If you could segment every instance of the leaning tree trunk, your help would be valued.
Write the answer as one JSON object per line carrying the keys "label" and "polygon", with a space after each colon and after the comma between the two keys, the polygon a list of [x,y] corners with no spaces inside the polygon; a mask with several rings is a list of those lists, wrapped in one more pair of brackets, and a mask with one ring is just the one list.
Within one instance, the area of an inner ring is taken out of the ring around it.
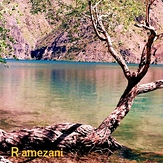
{"label": "leaning tree trunk", "polygon": [[93,128],[92,126],[79,124],[67,123],[44,127],[38,127],[31,129],[24,129],[8,133],[0,129],[0,151],[6,151],[10,152],[12,147],[15,146],[19,148],[19,150],[28,149],[34,149],[38,150],[42,149],[46,149],[50,150],[55,149],[60,149],[69,151],[73,151],[82,153],[86,153],[92,151],[100,150],[107,151],[110,155],[116,150],[120,148],[121,146],[111,135],[120,124],[121,120],[125,117],[130,110],[135,97],[140,94],[149,92],[154,90],[163,88],[163,80],[160,80],[153,82],[141,85],[139,83],[146,74],[150,65],[151,59],[151,50],[153,43],[156,38],[162,38],[163,34],[157,35],[155,29],[150,25],[149,18],[149,13],[151,5],[156,1],[154,0],[146,0],[146,12],[147,16],[146,17],[145,24],[137,24],[136,26],[144,29],[149,31],[148,40],[145,46],[141,55],[141,60],[139,65],[138,70],[132,73],[129,69],[122,56],[115,51],[112,45],[111,39],[104,26],[102,19],[103,15],[99,15],[97,8],[98,5],[101,1],[93,6],[89,0],[89,3],[92,25],[99,39],[107,44],[108,50],[113,57],[115,59],[122,69],[125,77],[128,81],[128,84],[116,107],[110,115],[104,119],[104,121],[100,124],[98,128]]}
{"label": "leaning tree trunk", "polygon": [[97,150],[108,152],[106,153],[111,154],[122,146],[110,135],[119,125],[121,121],[126,115],[129,111],[132,105],[134,99],[136,95],[163,88],[163,80],[159,80],[148,84],[138,85],[134,86],[131,90],[126,90],[122,96],[117,106],[113,112],[104,120],[98,128],[93,128],[92,126],[88,125],[79,124],[67,123],[44,127],[38,127],[31,129],[24,129],[17,131],[10,132],[8,133],[0,129],[0,151],[4,151],[11,152],[11,148],[16,146],[20,150],[29,149],[33,149],[37,150],[44,149],[50,150],[55,149],[61,149],[64,151],[71,151],[76,152],[85,153],[93,151],[99,151]]}
{"label": "leaning tree trunk", "polygon": [[52,126],[48,126],[44,128],[43,127],[39,127],[31,129],[23,129],[19,131],[16,131],[8,133],[0,129],[0,149],[4,151],[10,151],[11,147],[15,146],[19,148],[19,150],[28,149],[55,149],[62,148],[65,152],[66,150],[70,151],[70,150],[82,153],[99,150],[107,149],[108,154],[110,154],[121,147],[121,146],[115,139],[111,137],[111,133],[119,126],[120,122],[130,110],[132,103],[137,93],[137,86],[133,87],[127,94],[122,96],[117,106],[110,116],[107,117],[98,128],[93,128],[92,126],[79,124],[72,124],[70,123],[60,124]]}

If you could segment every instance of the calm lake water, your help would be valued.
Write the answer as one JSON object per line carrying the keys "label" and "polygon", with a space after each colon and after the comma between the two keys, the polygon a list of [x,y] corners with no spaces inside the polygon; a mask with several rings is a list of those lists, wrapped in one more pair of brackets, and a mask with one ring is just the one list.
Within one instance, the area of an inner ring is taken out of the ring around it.
{"label": "calm lake water", "polygon": [[[8,61],[9,68],[4,67],[1,63],[0,68],[0,128],[8,131],[17,130],[24,127],[42,126],[65,122],[76,122],[91,125],[97,127],[103,120],[115,107],[127,83],[119,66],[115,64],[101,63],[82,63],[51,61]],[[119,128],[113,134],[118,141],[120,143],[133,149],[137,149],[142,151],[163,152],[163,90],[158,90],[156,91],[138,96],[135,100],[131,110],[122,122]],[[144,83],[163,78],[163,66],[152,66],[145,78],[142,82]],[[136,65],[130,65],[131,69],[136,69]]]}

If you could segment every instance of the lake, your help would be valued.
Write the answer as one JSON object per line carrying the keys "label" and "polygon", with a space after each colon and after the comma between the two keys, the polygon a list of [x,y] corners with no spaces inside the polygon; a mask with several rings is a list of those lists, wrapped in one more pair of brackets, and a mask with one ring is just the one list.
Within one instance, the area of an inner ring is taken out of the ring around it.
{"label": "lake", "polygon": [[[2,63],[0,66],[0,123],[1,129],[8,131],[17,130],[23,128],[37,126],[42,126],[65,122],[76,122],[85,124],[89,124],[97,128],[106,116],[110,114],[115,107],[120,97],[124,90],[127,83],[120,68],[117,64],[105,63],[90,63],[72,62],[50,61],[15,61],[9,60],[7,64],[10,68],[5,67]],[[120,127],[114,132],[113,136],[116,138],[118,142],[133,149],[137,149],[142,151],[161,152],[163,151],[163,90],[158,90],[150,93],[137,96],[131,110],[121,123]],[[154,80],[163,79],[163,65],[161,66],[152,66],[142,83],[150,82]],[[132,70],[136,69],[137,65],[128,65]]]}

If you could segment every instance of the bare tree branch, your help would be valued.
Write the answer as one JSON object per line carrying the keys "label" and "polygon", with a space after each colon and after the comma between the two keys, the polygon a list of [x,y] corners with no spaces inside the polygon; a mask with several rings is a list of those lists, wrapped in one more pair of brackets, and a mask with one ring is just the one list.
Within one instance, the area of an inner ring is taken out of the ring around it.
{"label": "bare tree branch", "polygon": [[137,73],[136,77],[137,77],[139,81],[145,76],[147,72],[151,62],[151,55],[152,55],[151,51],[153,43],[157,37],[157,34],[154,27],[151,26],[149,21],[150,17],[150,10],[151,6],[154,2],[156,0],[146,0],[146,15],[145,24],[136,24],[135,26],[139,27],[140,28],[144,28],[142,29],[148,30],[150,31],[150,35],[148,36],[148,40],[142,52],[141,59],[138,70],[137,69]]}
{"label": "bare tree branch", "polygon": [[[131,74],[123,58],[117,54],[112,46],[112,43],[109,35],[104,26],[102,18],[98,15],[96,17],[97,20],[104,39],[101,41],[105,41],[107,45],[108,49],[108,50],[115,59],[119,64],[123,70],[125,76],[128,80],[128,84],[117,105],[113,112],[107,117],[106,118],[96,130],[96,134],[102,136],[100,137],[104,142],[107,138],[107,137],[103,135],[109,135],[113,132],[114,132],[116,128],[120,125],[121,120],[125,117],[131,108],[133,102],[135,97],[139,94],[144,93],[147,91],[151,91],[155,89],[159,89],[163,87],[162,81],[156,82],[154,83],[156,84],[139,85],[139,83],[143,77],[144,77],[147,72],[150,65],[152,52],[151,53],[153,43],[156,38],[157,35],[155,30],[154,27],[150,26],[149,20],[149,16],[150,6],[153,4],[154,0],[146,0],[146,14],[147,14],[146,18],[146,22],[143,24],[136,25],[136,26],[144,29],[150,31],[150,33],[148,37],[148,40],[143,50],[140,63],[137,72],[134,72]],[[93,29],[98,30],[98,27]],[[96,20],[92,20],[93,23]],[[90,137],[93,137],[92,133]],[[91,1],[90,4],[91,5]],[[90,7],[91,10],[91,6]]]}
{"label": "bare tree branch", "polygon": [[161,39],[163,37],[163,33],[159,33],[161,34],[158,34],[156,40]]}
{"label": "bare tree branch", "polygon": [[92,9],[97,8],[97,6],[103,1],[101,0],[100,1],[96,3],[93,7],[94,8]]}
{"label": "bare tree branch", "polygon": [[146,26],[149,26],[150,16],[150,9],[153,4],[155,0],[146,0],[146,19],[145,20]]}
{"label": "bare tree branch", "polygon": [[147,72],[151,62],[151,55],[152,55],[151,51],[153,43],[156,37],[156,33],[154,29],[151,27],[150,30],[150,36],[148,37],[148,41],[144,48],[142,53],[141,60],[140,65],[139,63],[138,73],[137,77],[141,79],[143,78],[141,77],[144,77]]}
{"label": "bare tree branch", "polygon": [[150,83],[144,84],[139,85],[138,88],[138,94],[141,94],[153,91],[159,89],[163,89],[163,78],[162,80],[158,80]]}
{"label": "bare tree branch", "polygon": [[[107,45],[108,49],[108,50],[121,67],[124,73],[125,77],[129,80],[129,79],[131,75],[130,71],[125,61],[121,55],[117,54],[117,53],[114,49],[112,45],[112,42],[110,37],[103,24],[102,15],[100,17],[97,13],[97,8],[98,4],[102,1],[99,1],[99,3],[95,3],[97,4],[93,7],[91,3],[91,1],[89,1],[89,5],[91,17],[91,19],[93,26],[94,29],[96,34],[101,41],[105,41]],[[95,17],[94,19],[94,15],[95,13]],[[100,28],[100,33],[99,31]],[[96,17],[96,21],[95,19]]]}
{"label": "bare tree branch", "polygon": [[[98,24],[97,20],[95,20],[93,12],[94,7],[92,7],[91,2],[90,0],[89,2],[89,6],[91,18],[93,27],[96,34],[100,40],[105,41],[106,41],[106,38],[100,34],[98,29],[97,28],[97,22]],[[98,4],[94,5],[97,6],[97,5]],[[97,18],[97,15],[96,16]]]}

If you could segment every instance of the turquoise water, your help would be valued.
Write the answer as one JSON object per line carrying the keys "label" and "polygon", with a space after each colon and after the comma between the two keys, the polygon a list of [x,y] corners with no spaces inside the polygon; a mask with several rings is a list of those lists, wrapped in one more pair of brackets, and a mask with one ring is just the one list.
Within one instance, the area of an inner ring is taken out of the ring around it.
{"label": "turquoise water", "polygon": [[[76,122],[91,125],[97,127],[103,120],[115,107],[127,83],[120,68],[117,64],[99,63],[85,63],[50,61],[8,61],[9,68],[4,67],[1,63],[0,68],[0,123],[1,129],[8,131],[17,130],[25,127],[42,126],[65,122]],[[153,92],[136,97],[132,109],[122,122],[120,126],[113,135],[120,143],[130,148],[144,151],[163,152],[163,90],[158,90]],[[144,83],[163,78],[163,66],[152,66],[142,83]],[[130,65],[131,69],[135,69],[137,65]]]}

